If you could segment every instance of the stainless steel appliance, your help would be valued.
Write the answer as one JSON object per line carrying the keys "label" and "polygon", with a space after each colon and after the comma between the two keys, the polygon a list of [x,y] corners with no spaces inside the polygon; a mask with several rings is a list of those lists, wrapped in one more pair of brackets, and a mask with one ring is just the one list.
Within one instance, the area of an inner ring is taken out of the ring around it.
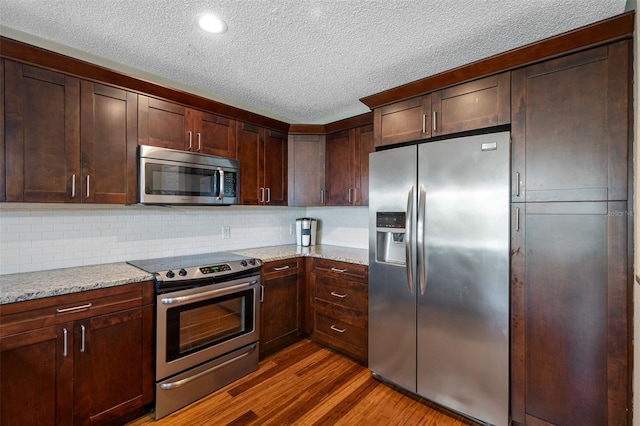
{"label": "stainless steel appliance", "polygon": [[258,361],[260,286],[260,269],[263,263],[257,259],[222,252],[200,255],[133,261],[128,263],[154,274],[156,285],[156,386],[155,419],[163,417],[257,369]]}
{"label": "stainless steel appliance", "polygon": [[138,152],[139,168],[139,202],[143,204],[221,205],[227,205],[238,204],[239,196],[239,160],[189,152],[141,145]]}
{"label": "stainless steel appliance", "polygon": [[296,237],[297,245],[304,247],[312,246],[316,245],[317,225],[317,220],[312,218],[297,218],[296,221]]}
{"label": "stainless steel appliance", "polygon": [[509,425],[509,187],[510,137],[508,131],[425,143],[372,153],[370,159],[369,367],[374,377],[390,382],[454,411],[490,424]]}

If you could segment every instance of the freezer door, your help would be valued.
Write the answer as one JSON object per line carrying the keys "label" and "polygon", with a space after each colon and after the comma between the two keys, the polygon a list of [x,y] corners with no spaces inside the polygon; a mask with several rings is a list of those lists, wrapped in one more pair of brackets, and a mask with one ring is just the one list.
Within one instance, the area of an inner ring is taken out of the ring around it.
{"label": "freezer door", "polygon": [[369,340],[368,362],[372,373],[405,389],[416,392],[416,324],[415,261],[407,261],[407,256],[415,256],[415,244],[414,231],[416,200],[415,186],[417,175],[417,146],[410,146],[370,154],[369,203],[369,228],[370,236],[369,265]]}
{"label": "freezer door", "polygon": [[421,262],[425,268],[418,290],[418,361],[418,394],[453,410],[494,425],[507,425],[509,421],[509,182],[510,136],[505,132],[426,143],[419,146],[418,185],[420,190],[418,228],[423,227],[425,233],[416,239],[423,242]]}

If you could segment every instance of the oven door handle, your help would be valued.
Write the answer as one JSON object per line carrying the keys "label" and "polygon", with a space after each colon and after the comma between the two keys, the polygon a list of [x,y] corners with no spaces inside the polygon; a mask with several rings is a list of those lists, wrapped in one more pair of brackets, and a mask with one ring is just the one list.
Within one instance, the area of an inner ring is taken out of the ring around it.
{"label": "oven door handle", "polygon": [[167,305],[177,304],[187,302],[192,302],[204,300],[210,298],[211,296],[222,295],[248,288],[256,284],[258,280],[254,280],[254,281],[242,283],[228,287],[213,290],[195,294],[191,295],[175,297],[171,298],[162,298],[160,303]]}
{"label": "oven door handle", "polygon": [[182,386],[188,383],[201,377],[211,373],[230,364],[248,356],[256,350],[257,344],[254,343],[251,347],[248,347],[246,351],[240,355],[226,361],[211,368],[201,372],[193,376],[188,377],[174,382],[162,384],[159,387],[164,390],[174,389]]}

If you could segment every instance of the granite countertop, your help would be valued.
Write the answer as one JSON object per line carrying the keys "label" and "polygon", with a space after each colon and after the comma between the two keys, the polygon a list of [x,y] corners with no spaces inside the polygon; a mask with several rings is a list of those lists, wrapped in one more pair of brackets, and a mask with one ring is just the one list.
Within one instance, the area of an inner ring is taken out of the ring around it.
{"label": "granite countertop", "polygon": [[116,263],[78,267],[4,275],[0,275],[0,304],[10,303],[78,292],[150,280],[154,277],[148,273],[126,263]]}
{"label": "granite countertop", "polygon": [[240,255],[257,258],[266,262],[291,258],[294,257],[314,257],[346,262],[355,264],[368,265],[368,249],[359,249],[346,247],[326,245],[321,245],[306,247],[302,247],[294,245],[284,245],[280,246],[274,246],[237,250],[233,250],[230,252]]}
{"label": "granite countertop", "polygon": [[[124,262],[106,264],[4,275],[0,275],[0,304],[4,304],[66,294],[144,281],[152,280],[154,276]],[[229,251],[236,254],[262,259],[265,262],[303,256],[309,256],[366,265],[368,264],[368,250],[326,245],[322,246],[302,247],[294,245],[284,245]]]}

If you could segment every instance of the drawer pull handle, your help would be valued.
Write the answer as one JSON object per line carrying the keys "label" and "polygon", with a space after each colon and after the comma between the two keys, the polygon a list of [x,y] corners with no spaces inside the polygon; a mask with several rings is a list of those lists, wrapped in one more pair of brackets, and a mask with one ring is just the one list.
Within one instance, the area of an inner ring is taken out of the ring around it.
{"label": "drawer pull handle", "polygon": [[333,267],[332,266],[331,271],[341,273],[343,273],[347,271],[347,269],[341,269]]}
{"label": "drawer pull handle", "polygon": [[340,298],[344,298],[348,295],[344,294],[340,294],[335,292],[331,292],[330,294],[335,297]]}
{"label": "drawer pull handle", "polygon": [[289,269],[291,267],[288,265],[284,265],[286,266],[278,267],[273,267],[274,271],[281,271]]}
{"label": "drawer pull handle", "polygon": [[82,325],[80,326],[81,330],[81,345],[80,352],[83,353],[85,352],[85,345],[86,341],[85,336],[86,329],[84,325]]}
{"label": "drawer pull handle", "polygon": [[68,332],[66,328],[63,328],[63,357],[67,357],[68,353]]}
{"label": "drawer pull handle", "polygon": [[82,310],[84,309],[88,309],[92,307],[92,303],[86,303],[88,304],[68,308],[64,308],[62,309],[58,308],[56,309],[57,313],[64,313]]}
{"label": "drawer pull handle", "polygon": [[347,330],[345,329],[341,329],[335,326],[336,325],[331,325],[330,329],[339,333],[343,333]]}

